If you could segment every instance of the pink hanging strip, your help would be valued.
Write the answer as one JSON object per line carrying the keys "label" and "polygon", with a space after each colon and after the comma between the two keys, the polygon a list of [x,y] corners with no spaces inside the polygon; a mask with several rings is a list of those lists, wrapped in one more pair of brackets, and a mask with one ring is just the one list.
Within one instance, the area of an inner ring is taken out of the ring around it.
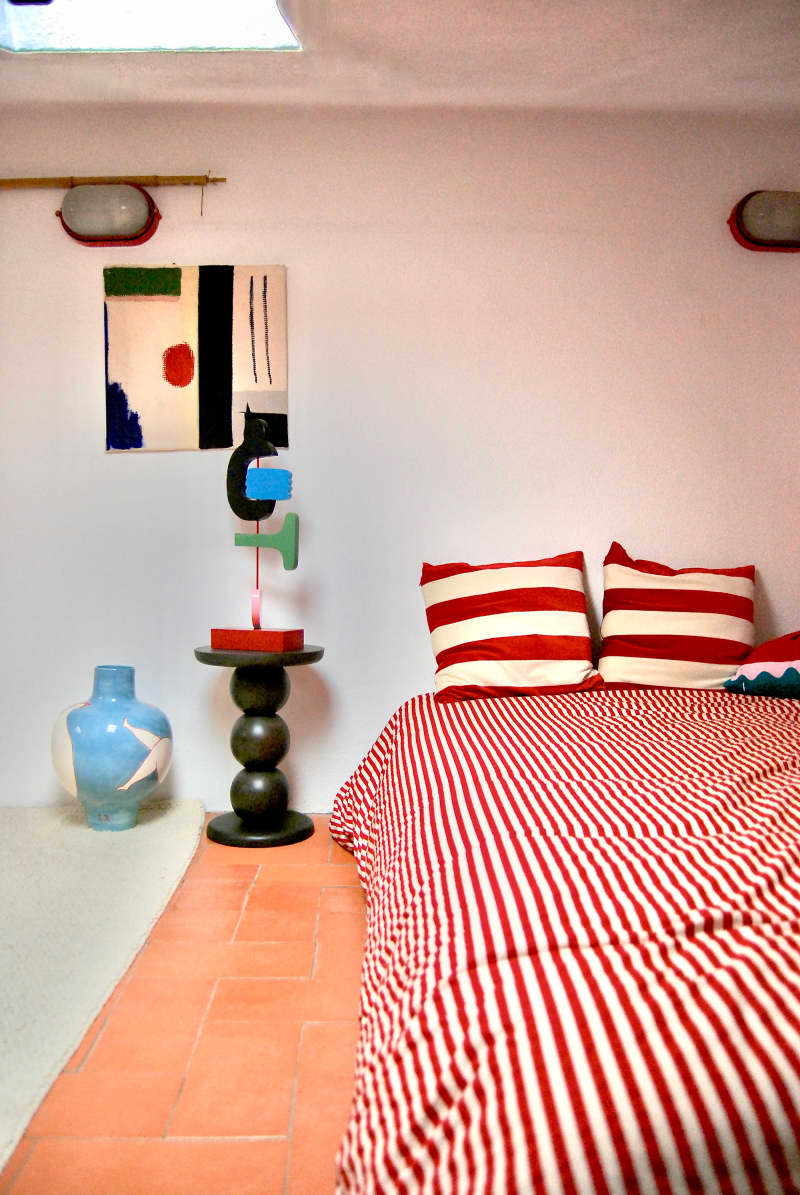
{"label": "pink hanging strip", "polygon": [[[251,596],[251,614],[253,629],[258,631],[261,627],[261,603],[259,559],[260,549],[256,545],[256,567],[255,590]],[[256,533],[260,533],[260,521],[256,520]],[[257,457],[256,464],[256,468],[260,466],[260,461]]]}

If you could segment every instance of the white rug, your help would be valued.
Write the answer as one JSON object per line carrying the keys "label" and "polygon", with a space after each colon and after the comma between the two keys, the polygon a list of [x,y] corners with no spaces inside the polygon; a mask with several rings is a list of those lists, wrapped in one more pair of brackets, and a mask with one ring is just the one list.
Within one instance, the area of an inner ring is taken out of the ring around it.
{"label": "white rug", "polygon": [[83,811],[77,803],[39,808],[0,808],[0,1168],[5,1164],[37,1107],[145,941],[178,884],[198,844],[204,821],[202,802],[150,799],[141,806],[136,826],[124,832],[99,832],[88,829]]}

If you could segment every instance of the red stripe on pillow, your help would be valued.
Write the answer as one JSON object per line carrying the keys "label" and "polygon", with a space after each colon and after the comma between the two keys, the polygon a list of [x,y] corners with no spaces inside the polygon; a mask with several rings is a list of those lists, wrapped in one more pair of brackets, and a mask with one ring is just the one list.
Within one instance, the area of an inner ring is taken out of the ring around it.
{"label": "red stripe on pillow", "polygon": [[468,572],[509,568],[558,567],[570,567],[583,570],[583,552],[577,551],[535,561],[509,562],[496,562],[488,564],[472,565],[465,562],[457,562],[435,565],[424,563],[421,583],[442,579]]}
{"label": "red stripe on pillow", "polygon": [[479,594],[440,602],[429,605],[426,612],[428,626],[431,631],[444,624],[493,614],[536,610],[586,612],[585,596],[581,591],[549,588],[525,588]]}
{"label": "red stripe on pillow", "polygon": [[685,611],[718,613],[753,621],[753,600],[731,594],[697,590],[649,589],[631,589],[615,587],[606,591],[603,603],[603,615],[618,609],[671,611],[678,612]]}
{"label": "red stripe on pillow", "polygon": [[793,661],[800,658],[800,630],[769,640],[755,648],[747,658],[747,662],[769,661],[767,662]]}
{"label": "red stripe on pillow", "polygon": [[578,684],[543,686],[528,690],[510,690],[506,687],[472,686],[451,686],[434,694],[434,701],[445,703],[491,697],[507,697],[512,695],[543,696],[550,696],[580,691],[593,690],[605,687],[601,677],[596,673]]}
{"label": "red stripe on pillow", "polygon": [[749,653],[749,645],[727,639],[715,639],[696,636],[666,636],[612,637],[603,640],[603,656],[623,656],[653,659],[665,659],[721,664],[731,664],[735,666]]}
{"label": "red stripe on pillow", "polygon": [[440,669],[470,660],[535,659],[540,660],[576,660],[585,661],[591,657],[591,641],[588,637],[550,636],[532,636],[507,637],[462,644],[440,651],[437,655],[437,664]]}
{"label": "red stripe on pillow", "polygon": [[618,564],[635,569],[640,572],[663,576],[677,576],[694,573],[704,573],[716,576],[741,577],[747,579],[754,580],[755,568],[751,565],[720,569],[691,566],[679,569],[674,569],[665,565],[644,559],[633,560],[626,551],[618,542],[613,541],[605,558],[604,564]]}

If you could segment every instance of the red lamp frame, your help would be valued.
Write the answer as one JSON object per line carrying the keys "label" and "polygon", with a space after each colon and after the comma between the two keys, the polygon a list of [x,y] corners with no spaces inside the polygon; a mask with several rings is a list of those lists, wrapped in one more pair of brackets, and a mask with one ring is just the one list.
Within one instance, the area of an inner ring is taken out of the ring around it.
{"label": "red lamp frame", "polygon": [[750,192],[740,199],[733,209],[727,222],[734,238],[740,246],[752,251],[763,252],[795,253],[800,252],[800,244],[792,242],[768,242],[756,240],[748,235],[741,222],[741,214],[748,201],[764,189]]}
{"label": "red lamp frame", "polygon": [[81,235],[71,230],[65,221],[60,210],[56,212],[64,230],[71,238],[82,244],[92,246],[136,246],[148,241],[154,234],[161,218],[161,214],[152,197],[143,187],[136,183],[126,181],[124,185],[129,186],[144,195],[148,206],[148,215],[145,223],[141,229],[132,236],[102,237],[94,237]]}

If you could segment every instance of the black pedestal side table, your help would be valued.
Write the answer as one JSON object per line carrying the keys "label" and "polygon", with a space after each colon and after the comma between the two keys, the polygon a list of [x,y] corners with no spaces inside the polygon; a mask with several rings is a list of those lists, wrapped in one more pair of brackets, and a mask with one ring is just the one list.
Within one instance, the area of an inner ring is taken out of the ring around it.
{"label": "black pedestal side table", "polygon": [[289,729],[277,712],[289,697],[290,685],[286,667],[314,663],[322,658],[324,650],[321,646],[307,645],[295,651],[267,652],[221,650],[204,647],[195,648],[195,656],[201,663],[234,668],[230,684],[231,697],[243,713],[234,725],[231,735],[231,749],[236,760],[244,766],[231,783],[230,797],[233,810],[212,819],[207,828],[207,838],[222,844],[241,847],[273,847],[301,841],[314,833],[313,820],[302,813],[288,809],[289,788],[286,778],[277,765],[289,748]]}

